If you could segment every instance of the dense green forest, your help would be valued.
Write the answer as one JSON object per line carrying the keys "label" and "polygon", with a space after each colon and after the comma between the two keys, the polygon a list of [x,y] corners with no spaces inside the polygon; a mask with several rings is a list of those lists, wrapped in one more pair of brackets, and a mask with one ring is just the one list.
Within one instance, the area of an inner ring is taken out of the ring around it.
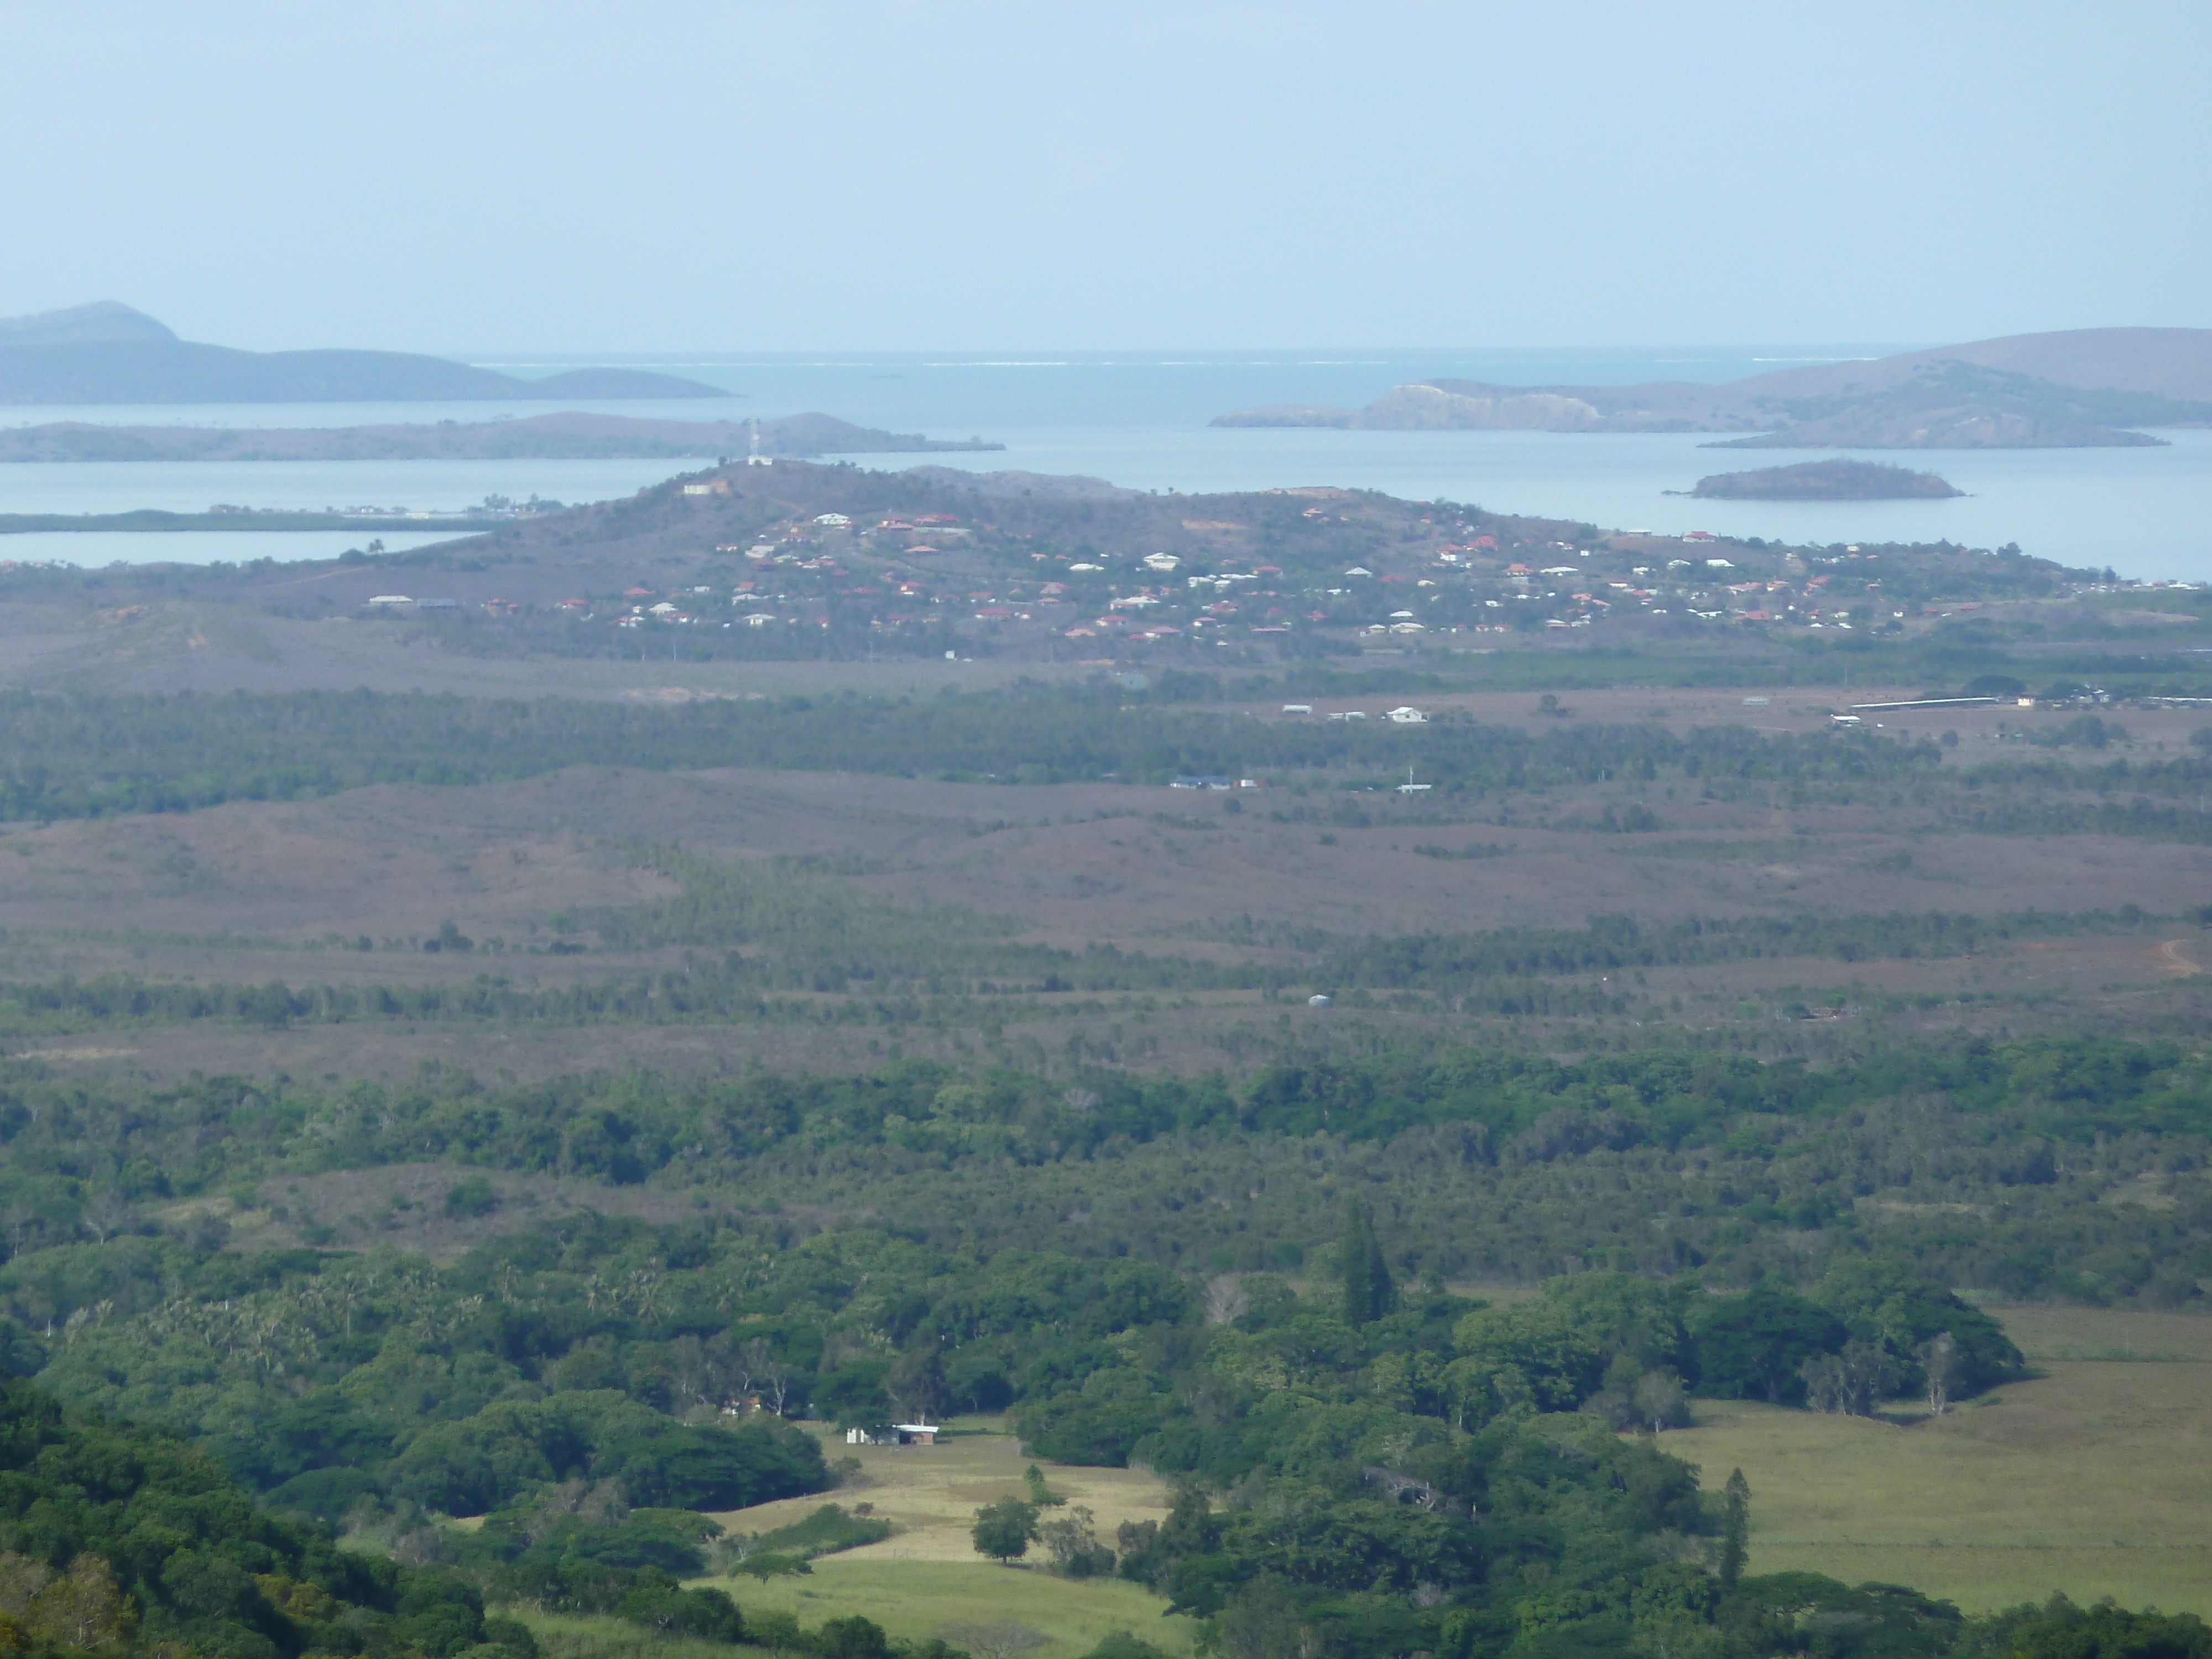
{"label": "dense green forest", "polygon": [[[1295,1268],[1329,1242],[1334,1194],[1370,1192],[1398,1273],[1540,1278],[1572,1261],[1667,1274],[1697,1268],[1720,1284],[1800,1279],[1834,1262],[1901,1255],[1941,1278],[2025,1294],[2179,1300],[2208,1267],[2207,1194],[2191,1177],[2212,1135],[2212,1085],[2202,1054],[2180,1045],[2043,1039],[1900,1048],[1819,1068],[1723,1054],[1646,1053],[1567,1061],[1474,1049],[1263,1066],[1243,1083],[1085,1067],[1059,1076],[905,1061],[854,1077],[670,1080],[637,1073],[497,1087],[448,1077],[401,1089],[223,1079],[101,1097],[18,1066],[6,1085],[5,1305],[26,1329],[54,1330],[100,1306],[137,1315],[180,1273],[218,1299],[251,1286],[219,1221],[159,1224],[154,1212],[195,1196],[286,1207],[287,1183],[321,1173],[435,1158],[489,1172],[673,1188],[781,1249],[838,1215],[868,1214],[934,1248],[975,1252],[1060,1249],[1202,1273]],[[2099,1202],[2111,1182],[2175,1171],[2177,1202],[2153,1207]],[[373,1243],[385,1214],[306,1212],[286,1218],[313,1239],[341,1222]],[[269,1256],[258,1272],[322,1275],[349,1257]],[[1862,1203],[1884,1193],[1944,1200],[1882,1209]]]}
{"label": "dense green forest", "polygon": [[77,1652],[222,1656],[228,1659],[289,1659],[303,1652],[436,1656],[468,1653],[478,1659],[537,1659],[538,1646],[526,1629],[510,1619],[486,1618],[477,1586],[453,1572],[413,1571],[371,1553],[335,1547],[327,1530],[258,1508],[208,1454],[167,1434],[64,1410],[52,1396],[14,1381],[0,1381],[0,1652],[44,1656]]}
{"label": "dense green forest", "polygon": [[[656,1631],[732,1642],[749,1627],[726,1595],[682,1587],[708,1563],[719,1529],[696,1510],[829,1485],[812,1438],[775,1421],[774,1407],[872,1425],[899,1413],[1008,1407],[1033,1451],[1066,1464],[1144,1462],[1182,1483],[1169,1518],[1077,1541],[1075,1571],[1118,1571],[1206,1620],[1223,1645],[1295,1634],[1341,1655],[1646,1652],[1656,1640],[1716,1656],[1800,1653],[1808,1613],[1829,1620],[1833,1655],[2020,1653],[2101,1619],[2136,1652],[2200,1656],[2205,1632],[2197,1620],[2052,1607],[1979,1621],[1904,1590],[1743,1573],[1743,1495],[1706,1496],[1665,1444],[1686,1389],[1856,1413],[1905,1389],[1962,1397],[2019,1372],[2021,1357],[1989,1318],[1902,1263],[1839,1262],[1805,1294],[1771,1285],[1719,1297],[1635,1275],[1591,1272],[1553,1280],[1537,1300],[1500,1309],[1399,1277],[1356,1199],[1307,1291],[1270,1274],[1196,1279],[1158,1264],[1027,1251],[949,1255],[876,1230],[828,1231],[783,1249],[752,1224],[577,1223],[531,1228],[434,1270],[392,1259],[173,1260],[166,1298],[136,1312],[103,1302],[42,1340],[40,1382],[88,1410],[127,1413],[205,1449],[71,1419],[16,1386],[7,1535],[40,1589],[21,1616],[33,1633],[60,1608],[226,1653],[353,1652],[380,1628],[438,1656],[528,1639],[480,1611],[483,1598],[623,1615]],[[119,1482],[107,1452],[91,1506],[61,1525],[40,1493],[121,1437],[136,1459]],[[139,1513],[189,1478],[196,1526],[148,1555]],[[794,1554],[879,1535],[830,1511],[768,1542]],[[776,1643],[836,1655],[851,1631],[777,1634]],[[344,1604],[366,1609],[338,1646],[324,1632]],[[257,1513],[216,1474],[211,1458],[263,1498]],[[343,1524],[356,1547],[333,1553],[316,1523]],[[379,1539],[411,1570],[361,1553]],[[484,1514],[472,1531],[442,1524],[453,1513]]]}

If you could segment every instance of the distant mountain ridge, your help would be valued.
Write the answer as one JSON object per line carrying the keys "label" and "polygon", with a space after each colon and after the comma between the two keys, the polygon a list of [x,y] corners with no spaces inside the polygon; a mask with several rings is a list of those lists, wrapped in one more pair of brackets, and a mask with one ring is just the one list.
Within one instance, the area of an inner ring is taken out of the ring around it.
{"label": "distant mountain ridge", "polygon": [[2124,328],[2010,337],[1857,362],[1796,367],[1719,385],[1665,381],[1629,386],[1509,386],[1444,378],[1398,385],[1361,410],[1279,405],[1220,416],[1215,426],[1302,426],[1395,429],[1499,429],[1571,432],[1700,432],[1745,434],[1726,447],[1923,448],[2095,447],[2160,444],[2136,428],[2212,425],[2212,330]]}
{"label": "distant mountain ridge", "polygon": [[530,380],[427,355],[332,349],[260,353],[179,339],[164,324],[117,301],[0,320],[0,404],[55,405],[176,403],[413,401],[534,401],[727,397],[721,389],[676,376],[632,369],[594,368]]}
{"label": "distant mountain ridge", "polygon": [[67,308],[0,319],[0,346],[22,344],[64,344],[109,340],[175,340],[178,337],[167,325],[143,313],[115,301],[103,301]]}

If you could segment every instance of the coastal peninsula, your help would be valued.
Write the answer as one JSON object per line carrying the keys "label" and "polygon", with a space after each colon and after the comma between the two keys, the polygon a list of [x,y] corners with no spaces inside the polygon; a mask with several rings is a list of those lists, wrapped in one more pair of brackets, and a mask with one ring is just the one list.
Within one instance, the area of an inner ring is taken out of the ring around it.
{"label": "coastal peninsula", "polygon": [[806,413],[758,422],[691,422],[562,411],[514,420],[340,427],[247,428],[57,422],[0,431],[0,463],[178,461],[340,461],[414,459],[697,459],[750,453],[756,436],[763,457],[796,458],[842,453],[909,453],[999,450],[1005,446],[980,440],[946,441],[860,427],[825,414]]}

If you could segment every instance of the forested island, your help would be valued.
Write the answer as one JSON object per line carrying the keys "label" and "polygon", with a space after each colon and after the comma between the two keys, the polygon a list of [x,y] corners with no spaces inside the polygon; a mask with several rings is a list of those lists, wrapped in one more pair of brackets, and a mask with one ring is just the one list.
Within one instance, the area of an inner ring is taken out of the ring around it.
{"label": "forested island", "polygon": [[1950,498],[1965,494],[1936,475],[1895,465],[1837,459],[1701,477],[1691,494],[1700,498],[1768,501],[1856,501]]}

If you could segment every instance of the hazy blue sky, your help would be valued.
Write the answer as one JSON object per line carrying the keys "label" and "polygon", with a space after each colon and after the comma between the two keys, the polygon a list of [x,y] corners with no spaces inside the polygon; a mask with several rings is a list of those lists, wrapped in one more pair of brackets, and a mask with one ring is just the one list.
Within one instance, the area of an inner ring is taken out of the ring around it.
{"label": "hazy blue sky", "polygon": [[109,296],[142,306],[190,337],[263,348],[339,343],[438,350],[581,347],[615,349],[1636,343],[1747,341],[1932,342],[2102,323],[2209,325],[2212,4],[1985,4],[1232,3],[1231,0],[802,0],[799,4],[360,0],[349,4],[0,0],[0,123],[9,158],[0,315]]}

